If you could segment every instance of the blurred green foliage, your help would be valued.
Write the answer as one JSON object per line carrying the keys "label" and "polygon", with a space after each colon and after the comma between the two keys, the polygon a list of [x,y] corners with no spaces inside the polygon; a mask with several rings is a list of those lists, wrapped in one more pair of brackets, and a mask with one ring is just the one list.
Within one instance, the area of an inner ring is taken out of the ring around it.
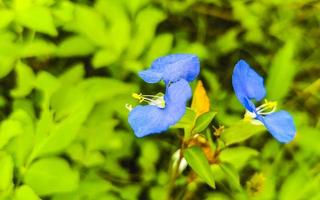
{"label": "blurred green foliage", "polygon": [[[221,133],[221,144],[228,146],[219,157],[223,164],[210,166],[215,182],[215,190],[206,185],[188,168],[178,177],[171,198],[176,199],[310,199],[315,200],[320,199],[320,82],[320,2],[316,0],[269,0],[251,1],[237,0],[233,1],[213,0],[67,0],[0,0],[0,199],[30,200],[43,199],[64,200],[163,199],[167,197],[167,184],[170,178],[171,155],[179,148],[181,131],[174,130],[164,134],[137,139],[128,126],[125,103],[133,103],[130,93],[140,91],[155,93],[155,87],[147,86],[138,78],[137,72],[149,66],[154,59],[170,53],[195,53],[201,58],[201,76],[211,101],[211,108],[217,113],[213,124],[228,127],[237,123],[243,114],[243,109],[235,97],[231,88],[231,75],[234,63],[241,58],[245,59],[266,78],[268,98],[280,102],[280,107],[287,109],[293,114],[298,132],[295,140],[287,145],[280,144],[264,131],[238,124]],[[185,154],[188,160],[199,160],[204,170],[197,173],[211,183],[209,168],[199,148],[194,148]],[[198,127],[199,132],[203,131],[201,124],[208,122],[205,118]],[[250,138],[255,132],[264,132]]]}

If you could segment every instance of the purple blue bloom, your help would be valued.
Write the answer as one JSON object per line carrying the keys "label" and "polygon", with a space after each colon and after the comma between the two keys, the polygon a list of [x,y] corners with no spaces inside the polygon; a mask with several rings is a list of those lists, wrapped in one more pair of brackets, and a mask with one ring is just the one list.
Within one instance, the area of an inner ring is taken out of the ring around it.
{"label": "purple blue bloom", "polygon": [[198,75],[200,71],[200,62],[197,56],[190,54],[172,54],[167,56],[161,57],[157,59],[152,63],[150,68],[146,70],[139,72],[139,76],[147,83],[156,83],[162,80],[167,84],[170,82],[175,82],[183,79],[189,82],[193,81]]}
{"label": "purple blue bloom", "polygon": [[189,54],[172,54],[158,59],[154,61],[149,69],[139,72],[139,76],[147,83],[156,83],[162,80],[165,82],[166,87],[166,91],[164,95],[159,94],[155,95],[151,95],[133,94],[133,97],[137,99],[141,102],[146,102],[150,105],[139,105],[133,108],[129,106],[130,113],[129,114],[128,121],[134,132],[137,137],[143,137],[152,134],[160,133],[167,130],[171,126],[177,123],[183,116],[186,110],[187,102],[192,97],[192,92],[188,82],[192,81],[198,76],[200,69],[200,64],[197,56]]}
{"label": "purple blue bloom", "polygon": [[247,112],[244,118],[251,118],[260,122],[267,128],[274,138],[276,138],[279,142],[286,143],[290,142],[294,137],[296,133],[296,130],[293,119],[289,113],[283,110],[275,112],[276,102],[270,102],[266,101],[265,103],[258,107],[256,107],[254,103],[250,100],[261,101],[266,95],[266,91],[264,86],[264,82],[263,78],[252,69],[244,60],[239,60],[235,66],[232,77],[232,84],[236,95],[242,105],[246,108]]}
{"label": "purple blue bloom", "polygon": [[186,105],[187,101],[191,98],[192,94],[191,89],[187,81],[183,80],[170,84],[167,88],[164,97],[165,107],[161,107],[156,105],[147,105],[143,106],[139,105],[134,108],[130,113],[128,119],[129,123],[133,129],[136,136],[139,137],[143,137],[150,134],[160,133],[166,130],[171,126],[178,122],[179,120],[184,114],[186,110]]}

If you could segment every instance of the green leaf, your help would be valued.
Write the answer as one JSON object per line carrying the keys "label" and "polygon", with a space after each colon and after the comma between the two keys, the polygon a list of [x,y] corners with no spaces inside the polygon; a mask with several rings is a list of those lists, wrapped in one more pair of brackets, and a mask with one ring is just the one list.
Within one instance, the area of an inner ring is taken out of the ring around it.
{"label": "green leaf", "polygon": [[19,61],[16,67],[17,79],[17,87],[12,90],[11,91],[11,96],[16,97],[14,98],[20,97],[24,97],[28,95],[32,90],[34,86],[35,76],[32,69],[27,65]]}
{"label": "green leaf", "polygon": [[254,125],[248,122],[242,121],[240,121],[240,122],[224,130],[221,135],[221,138],[227,146],[232,144],[241,142],[249,138],[254,135],[264,131],[265,130],[264,126],[260,125]]}
{"label": "green leaf", "polygon": [[72,66],[68,69],[62,74],[59,76],[59,80],[64,84],[69,85],[73,85],[78,83],[83,80],[85,73],[84,65],[81,63],[79,63]]}
{"label": "green leaf", "polygon": [[14,110],[14,111],[9,118],[20,123],[22,128],[22,134],[18,134],[13,138],[10,141],[6,146],[6,148],[14,158],[15,160],[15,166],[20,167],[24,166],[27,159],[33,147],[34,137],[34,124],[32,116],[25,110],[20,108],[18,108]]}
{"label": "green leaf", "polygon": [[0,178],[0,195],[2,191],[9,189],[12,184],[13,184],[13,179],[12,181],[13,176],[14,164],[12,159],[11,156],[4,152],[1,152],[0,150]]}
{"label": "green leaf", "polygon": [[231,164],[227,163],[220,163],[219,166],[223,172],[227,175],[227,179],[231,185],[237,189],[241,189],[240,180],[239,174],[235,167]]}
{"label": "green leaf", "polygon": [[242,146],[238,146],[240,147],[233,147],[224,149],[219,155],[219,159],[223,162],[226,162],[231,164],[237,168],[237,169],[241,169],[251,157],[256,156],[260,153],[256,150],[248,147]]}
{"label": "green leaf", "polygon": [[40,6],[31,6],[26,9],[20,10],[16,12],[16,20],[18,23],[35,31],[51,35],[52,36],[56,36],[57,32],[54,23],[50,10],[48,8]]}
{"label": "green leaf", "polygon": [[192,109],[188,108],[187,108],[185,113],[184,116],[174,125],[170,127],[173,128],[189,128],[193,126],[195,121],[196,114],[195,113]]}
{"label": "green leaf", "polygon": [[6,28],[12,21],[14,18],[14,14],[11,10],[1,9],[0,10],[0,29]]}
{"label": "green leaf", "polygon": [[93,63],[94,68],[99,68],[107,66],[113,63],[118,60],[119,56],[120,57],[119,53],[118,53],[111,49],[104,49],[97,51],[94,56],[92,60],[92,65]]}
{"label": "green leaf", "polygon": [[108,45],[109,49],[113,51],[114,54],[120,55],[127,47],[131,39],[132,29],[132,20],[128,14],[128,11],[125,5],[129,3],[128,1],[124,2],[120,1],[110,1],[100,0],[96,2],[95,7],[98,11],[100,13],[104,16],[107,22],[108,28],[108,41],[109,39]]}
{"label": "green leaf", "polygon": [[161,34],[156,37],[152,42],[150,49],[149,48],[146,60],[146,63],[151,64],[152,61],[161,56],[168,54],[172,47],[173,39],[173,35],[168,33],[164,34]]}
{"label": "green leaf", "polygon": [[37,39],[30,42],[23,44],[21,49],[20,56],[23,58],[36,57],[40,57],[52,55],[54,54],[56,50],[56,46],[52,43],[44,40],[42,40]]}
{"label": "green leaf", "polygon": [[45,158],[35,161],[26,172],[24,179],[25,183],[29,185],[39,196],[45,195],[50,195],[58,193],[74,191],[78,187],[79,181],[79,175],[77,171],[72,170],[66,161],[60,158],[54,157],[50,158]]}
{"label": "green leaf", "polygon": [[290,86],[292,85],[293,79],[297,71],[297,65],[294,60],[294,57],[296,49],[297,42],[294,40],[288,40],[286,44],[279,50],[272,61],[271,67],[268,75],[267,84],[268,98],[280,101],[287,95],[290,90]]}
{"label": "green leaf", "polygon": [[20,186],[20,187],[16,189],[14,197],[14,200],[40,200],[40,198],[35,193],[30,186],[26,185],[24,185]]}
{"label": "green leaf", "polygon": [[69,116],[58,124],[54,124],[49,131],[49,135],[45,137],[45,133],[37,133],[39,138],[35,145],[33,152],[32,152],[30,160],[32,160],[39,156],[58,153],[62,151],[71,144],[71,143],[75,138],[83,122],[84,122],[92,108],[93,104],[89,101],[82,100],[76,110]]}
{"label": "green leaf", "polygon": [[87,39],[81,36],[72,36],[68,38],[67,38],[60,43],[57,49],[57,55],[61,57],[84,56],[91,54],[95,49],[94,45]]}
{"label": "green leaf", "polygon": [[135,34],[133,37],[129,46],[128,55],[129,58],[135,58],[139,57],[145,48],[152,40],[155,34],[156,28],[159,23],[166,17],[164,12],[156,8],[152,7],[147,7],[138,13],[135,23]]}
{"label": "green leaf", "polygon": [[184,153],[184,157],[188,163],[192,168],[199,176],[202,179],[209,185],[213,188],[215,188],[215,185],[214,176],[212,172],[209,164],[205,154],[204,153],[201,149],[201,148],[197,146],[195,146],[185,149]]}
{"label": "green leaf", "polygon": [[10,57],[6,56],[0,54],[0,78],[4,77],[10,73],[10,72],[14,67],[15,58],[14,57]]}
{"label": "green leaf", "polygon": [[11,139],[17,135],[21,134],[23,132],[23,128],[21,123],[19,121],[12,119],[9,118],[1,122],[0,129],[0,149],[2,149],[10,140]]}
{"label": "green leaf", "polygon": [[54,92],[56,92],[56,90],[58,90],[61,85],[61,84],[58,79],[49,73],[44,71],[43,71],[39,73],[38,72],[35,83],[35,88],[41,91],[43,96],[42,102],[41,103],[43,108],[49,108],[49,105],[50,99]]}
{"label": "green leaf", "polygon": [[216,112],[210,111],[208,112],[207,112],[199,116],[196,121],[193,131],[195,133],[199,133],[206,129],[210,123],[213,119],[216,114]]}
{"label": "green leaf", "polygon": [[74,16],[75,14],[75,19],[74,23],[77,31],[85,36],[95,44],[101,46],[106,46],[109,44],[108,31],[105,24],[103,17],[97,12],[93,9],[89,7],[79,5],[75,7]]}

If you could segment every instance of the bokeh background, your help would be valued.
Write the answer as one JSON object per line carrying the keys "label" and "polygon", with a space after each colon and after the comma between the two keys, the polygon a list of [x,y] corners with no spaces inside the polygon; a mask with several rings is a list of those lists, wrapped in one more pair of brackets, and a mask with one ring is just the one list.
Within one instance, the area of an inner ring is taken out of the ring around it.
{"label": "bokeh background", "polygon": [[[132,92],[155,94],[164,87],[146,84],[137,76],[137,72],[148,67],[155,58],[172,53],[192,53],[198,55],[201,61],[201,73],[199,78],[203,81],[211,101],[211,108],[217,112],[213,125],[229,127],[243,117],[244,110],[236,99],[231,86],[231,77],[234,64],[240,59],[244,59],[265,78],[268,100],[278,100],[279,107],[287,110],[293,115],[298,131],[294,141],[286,145],[279,143],[265,132],[233,146],[229,160],[237,170],[233,178],[223,177],[218,178],[215,191],[200,180],[196,181],[189,167],[178,179],[171,199],[279,199],[284,200],[305,199],[320,200],[320,48],[320,1],[313,0],[119,0],[0,0],[0,195],[0,199],[33,200],[37,199],[70,200],[128,200],[143,199],[158,200],[166,198],[172,154],[179,148],[182,130],[171,130],[166,133],[137,139],[127,123],[128,110],[124,107],[126,103],[137,104],[131,97]],[[240,180],[242,190],[232,187],[231,178]]]}

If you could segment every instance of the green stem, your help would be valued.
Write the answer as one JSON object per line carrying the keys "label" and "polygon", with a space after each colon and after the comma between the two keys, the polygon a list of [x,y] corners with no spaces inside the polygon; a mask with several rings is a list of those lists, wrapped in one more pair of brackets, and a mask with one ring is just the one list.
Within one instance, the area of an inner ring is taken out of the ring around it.
{"label": "green stem", "polygon": [[167,198],[165,199],[170,200],[172,199],[171,195],[175,186],[175,183],[177,178],[179,174],[179,167],[183,158],[183,153],[185,146],[184,148],[185,144],[184,146],[184,140],[182,140],[181,145],[179,157],[176,164],[172,170],[172,174],[170,178],[170,181],[168,187]]}

